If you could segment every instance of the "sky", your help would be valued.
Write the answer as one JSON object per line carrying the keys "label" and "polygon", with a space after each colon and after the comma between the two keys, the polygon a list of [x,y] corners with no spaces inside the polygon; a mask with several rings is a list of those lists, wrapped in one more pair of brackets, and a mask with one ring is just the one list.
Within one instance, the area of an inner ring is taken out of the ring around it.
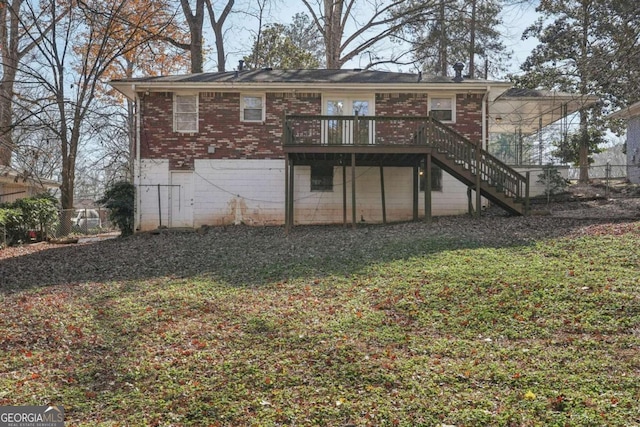
{"label": "sky", "polygon": [[[535,11],[535,6],[527,5],[507,7],[503,11],[503,40],[508,50],[513,52],[509,73],[519,73],[519,66],[527,57],[537,43],[536,39],[522,40],[521,38],[523,31],[536,20],[538,15]],[[257,19],[253,19],[241,14],[231,15],[226,26],[227,54],[227,70],[235,70],[239,60],[250,52],[257,26]],[[271,23],[276,22],[288,25],[295,13],[302,12],[309,13],[301,0],[277,0],[265,14],[265,23]],[[217,71],[215,60],[215,49],[211,47],[205,63],[205,71]],[[345,68],[362,68],[368,64],[368,57],[361,57],[353,60],[346,64]],[[236,8],[246,10],[255,7],[256,0],[245,0],[244,2],[236,0]],[[389,54],[390,50],[399,48],[391,43],[385,43],[377,47],[382,51],[382,55]],[[394,65],[387,65],[386,69],[390,71],[412,71],[407,67],[401,67]],[[212,34],[210,34],[206,39],[213,40]]]}

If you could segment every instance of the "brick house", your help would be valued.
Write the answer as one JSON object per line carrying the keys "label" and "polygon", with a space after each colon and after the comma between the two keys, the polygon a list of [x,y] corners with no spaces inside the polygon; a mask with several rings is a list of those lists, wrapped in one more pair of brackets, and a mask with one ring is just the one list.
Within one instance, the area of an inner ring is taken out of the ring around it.
{"label": "brick house", "polygon": [[166,227],[194,227],[225,224],[282,225],[402,221],[465,213],[490,200],[514,214],[525,214],[528,180],[486,152],[490,107],[512,84],[505,82],[463,79],[459,70],[455,78],[428,77],[417,74],[354,70],[265,70],[122,79],[109,83],[136,103],[135,182],[137,188],[136,229],[143,230]]}

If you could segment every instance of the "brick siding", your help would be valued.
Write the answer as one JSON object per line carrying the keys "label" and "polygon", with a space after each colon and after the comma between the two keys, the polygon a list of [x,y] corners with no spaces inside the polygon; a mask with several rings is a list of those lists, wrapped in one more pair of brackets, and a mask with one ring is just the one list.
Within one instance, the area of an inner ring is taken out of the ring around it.
{"label": "brick siding", "polygon": [[[266,93],[266,121],[258,123],[240,122],[240,93],[222,92],[200,92],[199,97],[199,133],[181,133],[173,131],[173,93],[160,93],[140,94],[142,119],[141,128],[141,157],[149,159],[169,159],[169,170],[193,170],[195,159],[284,159],[282,148],[282,119],[285,114],[322,114],[321,93]],[[377,116],[426,116],[428,109],[428,94],[396,94],[377,93],[375,99],[375,110]],[[452,127],[475,142],[480,141],[482,133],[481,122],[482,114],[481,110],[482,94],[458,94],[456,98],[456,122]],[[381,123],[376,124],[376,132],[392,142],[395,132],[407,133],[391,128],[393,123]]]}

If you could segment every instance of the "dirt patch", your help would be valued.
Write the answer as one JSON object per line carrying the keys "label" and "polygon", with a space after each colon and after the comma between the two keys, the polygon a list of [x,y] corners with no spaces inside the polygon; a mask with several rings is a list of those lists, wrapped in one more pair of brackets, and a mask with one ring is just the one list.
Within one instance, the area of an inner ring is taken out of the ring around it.
{"label": "dirt patch", "polygon": [[491,207],[479,220],[466,215],[451,217],[435,217],[432,223],[416,222],[382,225],[361,225],[356,229],[339,226],[296,226],[288,235],[282,227],[263,227],[233,226],[204,228],[198,232],[161,230],[155,233],[141,233],[127,238],[80,242],[70,245],[39,243],[0,250],[0,291],[50,285],[135,280],[163,277],[195,277],[208,274],[233,285],[257,284],[281,278],[273,277],[273,264],[282,265],[291,272],[328,262],[333,265],[341,265],[339,261],[348,252],[357,265],[344,265],[340,274],[346,274],[372,262],[389,260],[398,254],[385,248],[403,246],[403,257],[420,256],[424,242],[458,242],[462,245],[500,247],[531,244],[541,239],[589,234],[640,232],[640,198],[620,190],[608,198],[598,196],[600,188],[575,187],[568,193],[548,203],[538,200],[532,204],[533,210],[546,213],[521,217],[508,216],[501,210]]}
{"label": "dirt patch", "polygon": [[589,185],[575,184],[570,186],[567,193],[559,195],[548,201],[544,198],[539,198],[532,201],[532,210],[545,212],[549,215],[559,218],[593,219],[630,220],[640,220],[640,186],[628,184],[623,182],[615,182],[608,185],[597,182]]}

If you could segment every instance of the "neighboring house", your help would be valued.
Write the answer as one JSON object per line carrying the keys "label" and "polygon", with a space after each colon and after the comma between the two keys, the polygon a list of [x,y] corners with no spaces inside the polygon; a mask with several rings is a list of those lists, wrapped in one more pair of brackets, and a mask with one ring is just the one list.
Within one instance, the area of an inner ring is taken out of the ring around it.
{"label": "neighboring house", "polygon": [[123,79],[110,84],[136,103],[135,183],[136,187],[136,229],[147,230],[161,226],[184,227],[231,224],[282,225],[402,221],[465,213],[488,200],[517,215],[526,212],[527,179],[485,151],[491,107],[512,84],[505,82],[462,79],[460,68],[455,78],[429,77],[414,74],[355,70],[262,70]]}
{"label": "neighboring house", "polygon": [[612,119],[625,119],[627,122],[627,139],[626,143],[627,167],[627,177],[629,181],[634,184],[640,184],[640,101],[628,107],[607,116]]}
{"label": "neighboring house", "polygon": [[0,165],[0,203],[14,202],[19,199],[30,197],[52,190],[59,188],[60,184],[51,180],[35,179],[16,170],[8,166]]}

